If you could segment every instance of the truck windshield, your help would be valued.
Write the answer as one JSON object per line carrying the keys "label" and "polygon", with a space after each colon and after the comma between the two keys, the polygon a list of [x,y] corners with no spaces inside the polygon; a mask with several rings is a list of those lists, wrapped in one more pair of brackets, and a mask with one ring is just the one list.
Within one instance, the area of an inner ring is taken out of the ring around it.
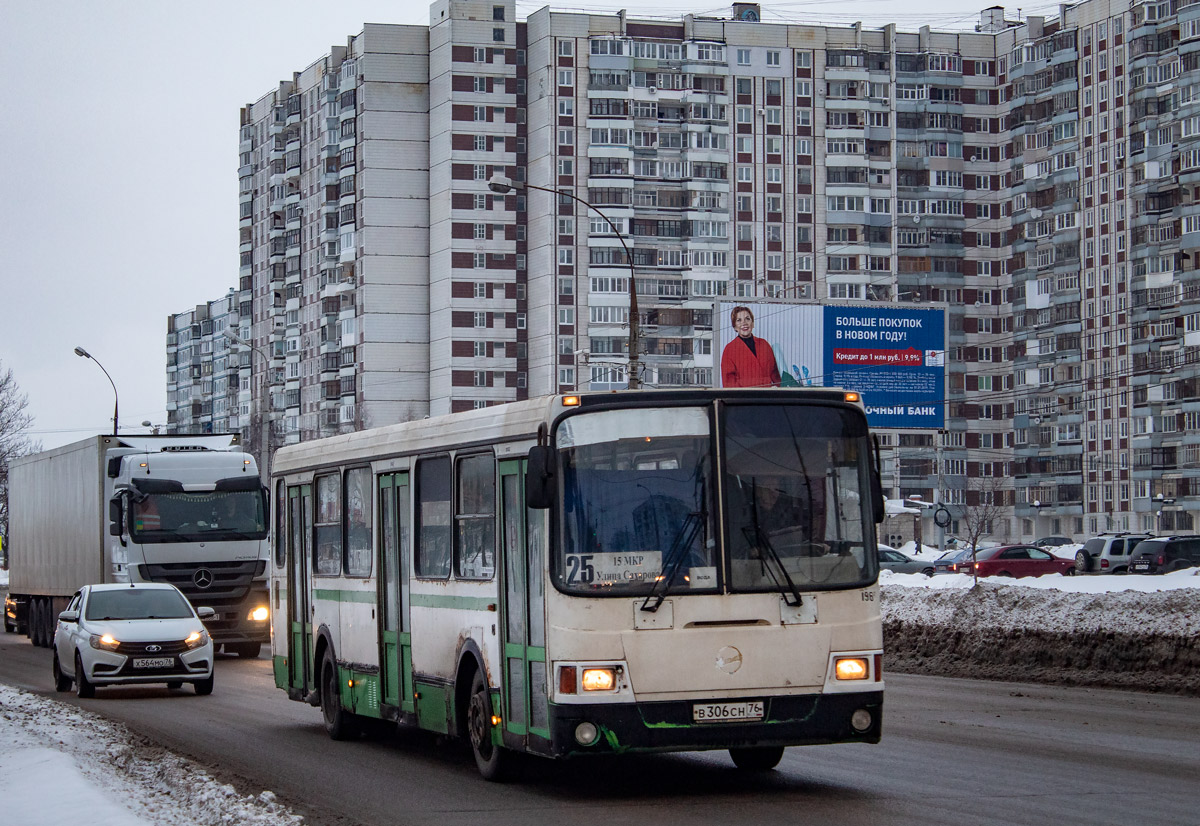
{"label": "truck windshield", "polygon": [[866,422],[846,408],[791,405],[729,405],[724,415],[724,485],[731,591],[783,590],[788,582],[803,590],[859,586],[870,583],[878,573],[869,503],[870,473]]}
{"label": "truck windshield", "polygon": [[562,471],[562,551],[555,565],[559,588],[574,593],[614,595],[648,595],[660,579],[659,590],[711,591],[717,587],[717,562],[713,528],[709,413],[701,408],[605,411],[571,417],[562,422],[557,435]]}
{"label": "truck windshield", "polygon": [[264,539],[267,535],[263,492],[253,491],[185,492],[151,493],[131,503],[130,535],[135,542],[146,543]]}

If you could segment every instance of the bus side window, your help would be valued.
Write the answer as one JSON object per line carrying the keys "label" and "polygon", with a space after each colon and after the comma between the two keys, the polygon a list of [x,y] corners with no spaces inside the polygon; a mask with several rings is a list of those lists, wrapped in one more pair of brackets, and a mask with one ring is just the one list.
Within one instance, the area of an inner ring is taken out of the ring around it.
{"label": "bus side window", "polygon": [[465,579],[490,580],[495,574],[495,512],[496,508],[495,461],[490,453],[459,458],[457,477],[457,508],[455,516],[455,576]]}
{"label": "bus side window", "polygon": [[450,576],[452,558],[451,551],[451,466],[449,456],[418,460],[417,466],[416,509],[415,515],[417,542],[414,564],[416,577],[446,579]]}

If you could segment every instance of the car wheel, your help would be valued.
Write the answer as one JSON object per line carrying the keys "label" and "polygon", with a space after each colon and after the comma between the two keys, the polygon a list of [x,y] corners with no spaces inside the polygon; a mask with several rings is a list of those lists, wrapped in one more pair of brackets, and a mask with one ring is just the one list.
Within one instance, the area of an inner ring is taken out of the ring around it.
{"label": "car wheel", "polygon": [[1065,576],[1074,576],[1078,573],[1075,567],[1070,567],[1064,571]]}
{"label": "car wheel", "polygon": [[226,653],[236,654],[239,658],[257,658],[260,654],[262,645],[260,641],[250,643],[231,643],[224,646]]}
{"label": "car wheel", "polygon": [[95,696],[95,686],[88,679],[84,670],[80,656],[76,653],[75,662],[75,683],[76,693],[79,698],[91,698]]}
{"label": "car wheel", "polygon": [[470,698],[467,713],[467,731],[478,770],[485,780],[496,781],[504,779],[507,760],[503,748],[493,743],[492,739],[493,715],[490,695],[485,678],[480,671],[476,670],[472,679]]}
{"label": "car wheel", "polygon": [[774,769],[780,761],[784,752],[784,747],[742,748],[730,748],[729,753],[736,767],[741,770],[759,772]]}
{"label": "car wheel", "polygon": [[1090,555],[1086,552],[1080,549],[1075,556],[1075,572],[1085,573],[1091,570],[1091,560]]}
{"label": "car wheel", "polygon": [[359,728],[353,714],[342,707],[340,699],[340,684],[336,663],[331,653],[327,651],[322,665],[320,687],[320,698],[325,727],[330,738],[334,740],[347,740],[356,738],[359,733]]}
{"label": "car wheel", "polygon": [[211,673],[209,677],[193,683],[196,694],[202,696],[211,695],[214,689],[215,675]]}
{"label": "car wheel", "polygon": [[935,573],[935,569],[931,567],[922,570],[921,572],[928,577],[932,577]]}
{"label": "car wheel", "polygon": [[999,577],[1010,578],[1014,578],[1010,571],[1001,571],[994,575]]}
{"label": "car wheel", "polygon": [[53,656],[52,669],[56,691],[61,693],[69,691],[72,686],[72,679],[66,676],[62,671],[56,649]]}

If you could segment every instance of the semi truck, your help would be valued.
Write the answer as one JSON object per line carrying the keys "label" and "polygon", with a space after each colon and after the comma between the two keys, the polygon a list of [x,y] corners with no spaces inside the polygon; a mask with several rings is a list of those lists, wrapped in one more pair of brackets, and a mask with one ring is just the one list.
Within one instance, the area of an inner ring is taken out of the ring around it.
{"label": "semi truck", "polygon": [[177,586],[196,607],[211,607],[217,614],[205,623],[216,645],[241,657],[255,657],[269,637],[269,502],[253,456],[242,451],[236,434],[192,435],[101,435],[11,461],[9,475],[9,587],[4,614],[5,631],[26,633],[35,646],[52,646],[58,614],[81,586],[92,583],[167,582]]}

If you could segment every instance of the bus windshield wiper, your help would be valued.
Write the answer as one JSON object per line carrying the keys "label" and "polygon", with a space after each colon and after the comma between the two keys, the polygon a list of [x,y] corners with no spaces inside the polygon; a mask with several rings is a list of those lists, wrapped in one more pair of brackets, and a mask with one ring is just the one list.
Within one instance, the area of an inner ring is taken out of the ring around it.
{"label": "bus windshield wiper", "polygon": [[786,603],[793,607],[801,605],[803,601],[800,592],[787,571],[784,563],[765,532],[758,523],[756,518],[754,525],[744,527],[742,531],[753,547],[759,549],[760,555],[765,551],[768,558],[775,564],[782,575],[783,583],[776,574],[771,565],[763,560],[763,568],[770,577],[776,587],[784,597]]}
{"label": "bus windshield wiper", "polygon": [[669,550],[660,576],[641,605],[641,611],[656,612],[664,600],[669,590],[671,582],[679,571],[688,550],[702,527],[702,512],[691,512],[687,516],[676,535]]}

